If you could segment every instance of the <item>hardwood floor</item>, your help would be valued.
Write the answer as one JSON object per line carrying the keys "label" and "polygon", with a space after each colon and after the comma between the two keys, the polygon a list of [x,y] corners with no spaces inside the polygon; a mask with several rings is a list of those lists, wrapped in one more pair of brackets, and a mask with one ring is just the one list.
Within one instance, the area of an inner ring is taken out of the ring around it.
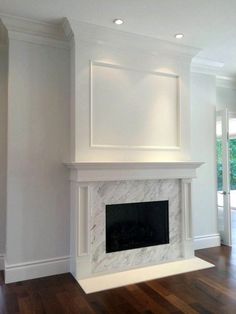
{"label": "hardwood floor", "polygon": [[200,313],[215,313],[219,314],[228,313],[236,313],[236,249],[223,246],[220,247],[196,251],[197,256],[215,264],[215,268],[179,275],[128,286],[88,295],[84,293],[78,284],[70,274],[61,275],[43,278],[5,285],[1,273],[0,278],[0,314],[11,313],[43,313],[58,314],[62,313],[93,314],[97,313],[102,314],[134,314],[185,313],[189,314]]}

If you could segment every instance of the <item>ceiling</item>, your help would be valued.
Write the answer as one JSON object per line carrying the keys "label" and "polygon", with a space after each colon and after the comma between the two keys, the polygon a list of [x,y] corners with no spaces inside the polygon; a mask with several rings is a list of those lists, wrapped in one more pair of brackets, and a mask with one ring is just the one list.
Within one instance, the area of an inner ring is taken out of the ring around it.
{"label": "ceiling", "polygon": [[[236,0],[124,0],[20,0],[0,0],[0,14],[6,14],[13,15],[50,22],[59,22],[62,18],[67,17],[82,21],[145,35],[154,37],[202,49],[198,56],[220,62],[225,64],[221,71],[220,75],[227,75],[236,77]],[[119,26],[112,24],[113,19],[119,17],[125,21],[124,25]],[[182,40],[175,39],[173,35],[180,32],[186,35]]]}

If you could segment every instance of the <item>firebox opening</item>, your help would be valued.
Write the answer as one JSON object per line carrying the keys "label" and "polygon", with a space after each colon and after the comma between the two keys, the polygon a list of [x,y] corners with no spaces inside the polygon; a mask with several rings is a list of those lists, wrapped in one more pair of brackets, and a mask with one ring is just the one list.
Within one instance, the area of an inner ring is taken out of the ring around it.
{"label": "firebox opening", "polygon": [[136,203],[130,203],[106,205],[106,253],[114,252],[145,247],[165,244],[169,244],[169,203],[168,199],[163,201],[144,202]]}

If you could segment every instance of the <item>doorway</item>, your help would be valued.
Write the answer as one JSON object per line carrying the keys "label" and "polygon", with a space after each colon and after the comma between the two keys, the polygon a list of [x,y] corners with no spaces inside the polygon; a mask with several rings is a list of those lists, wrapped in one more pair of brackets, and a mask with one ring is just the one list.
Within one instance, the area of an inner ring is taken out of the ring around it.
{"label": "doorway", "polygon": [[216,127],[216,143],[217,165],[217,196],[218,218],[218,225],[222,244],[229,245],[236,245],[236,114],[229,112],[225,109],[217,112]]}

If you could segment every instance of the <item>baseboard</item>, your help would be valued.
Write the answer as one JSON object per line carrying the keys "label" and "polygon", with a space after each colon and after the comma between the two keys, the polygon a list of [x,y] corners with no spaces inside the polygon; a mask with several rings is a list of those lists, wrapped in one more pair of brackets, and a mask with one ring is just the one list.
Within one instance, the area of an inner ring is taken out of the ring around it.
{"label": "baseboard", "polygon": [[5,257],[4,259],[4,254],[0,254],[0,270],[4,270],[4,263]]}
{"label": "baseboard", "polygon": [[5,282],[8,283],[20,281],[37,278],[65,273],[70,271],[70,256],[65,256],[63,257],[55,258],[30,262],[11,265],[5,263]]}
{"label": "baseboard", "polygon": [[211,234],[209,235],[199,236],[195,236],[194,239],[194,248],[195,250],[207,248],[216,247],[221,245],[220,236],[219,234]]}

